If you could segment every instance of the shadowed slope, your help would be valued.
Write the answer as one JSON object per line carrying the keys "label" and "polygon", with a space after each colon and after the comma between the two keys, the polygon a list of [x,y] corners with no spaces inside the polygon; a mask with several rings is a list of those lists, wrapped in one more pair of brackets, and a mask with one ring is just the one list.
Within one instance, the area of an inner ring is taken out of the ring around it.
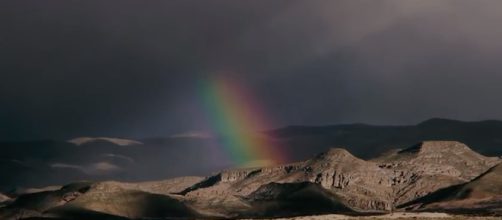
{"label": "shadowed slope", "polygon": [[80,197],[67,206],[104,213],[131,218],[174,218],[178,217],[191,218],[201,216],[195,211],[176,199],[168,196],[157,194],[153,194],[140,191],[130,190],[125,190],[123,191],[108,192],[104,193],[99,191],[97,192],[90,192]]}
{"label": "shadowed slope", "polygon": [[260,215],[264,217],[278,217],[304,215],[330,213],[355,213],[355,211],[349,208],[341,202],[343,200],[332,192],[316,184],[308,182],[298,182],[296,183],[270,183],[262,186],[246,197],[252,206],[252,210],[248,211],[249,214],[243,213],[242,216],[246,216],[259,217]]}
{"label": "shadowed slope", "polygon": [[[15,201],[5,207],[0,209],[0,219],[4,220],[16,219],[28,217],[55,217],[77,219],[84,219],[84,216],[93,216],[99,219],[120,219],[116,216],[131,218],[166,218],[183,217],[190,218],[202,216],[181,201],[168,195],[170,190],[177,190],[193,183],[179,180],[174,180],[159,182],[149,182],[142,184],[120,183],[109,182],[99,183],[76,183],[65,186],[59,190],[27,194],[19,196]],[[165,193],[165,195],[146,192],[138,190],[140,189]],[[180,184],[176,187],[172,184]]]}
{"label": "shadowed slope", "polygon": [[470,213],[481,213],[502,215],[502,165],[499,164],[473,180],[467,183],[462,184],[449,187],[436,191],[430,195],[404,205],[407,209],[434,210],[451,212]]}

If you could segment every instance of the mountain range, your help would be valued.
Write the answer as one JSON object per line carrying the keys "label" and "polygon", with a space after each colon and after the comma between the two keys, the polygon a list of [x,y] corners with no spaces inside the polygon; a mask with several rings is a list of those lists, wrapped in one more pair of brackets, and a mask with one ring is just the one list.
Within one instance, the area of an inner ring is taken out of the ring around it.
{"label": "mountain range", "polygon": [[[170,137],[132,140],[122,138],[96,137],[81,137],[63,141],[51,140],[16,142],[0,142],[0,173],[4,174],[0,181],[0,192],[12,196],[50,186],[59,186],[71,181],[80,180],[101,181],[106,180],[129,181],[127,182],[165,179],[180,176],[205,176],[238,165],[229,160],[219,145],[218,138],[205,135],[174,135]],[[361,124],[354,124],[323,126],[291,126],[268,131],[264,133],[269,140],[284,149],[280,151],[286,154],[287,162],[306,160],[320,152],[324,152],[333,147],[343,147],[357,157],[364,159],[374,158],[386,153],[393,149],[404,148],[424,140],[451,140],[463,142],[482,155],[493,156],[502,155],[502,121],[493,121],[466,122],[444,119],[431,119],[415,125],[405,126],[381,126]]]}
{"label": "mountain range", "polygon": [[377,215],[399,211],[428,212],[442,212],[455,214],[502,215],[502,177],[501,158],[484,156],[472,150],[465,144],[455,141],[424,141],[403,149],[397,149],[370,160],[362,160],[343,148],[332,148],[307,160],[274,166],[263,167],[227,169],[205,177],[179,177],[161,181],[145,182],[90,181],[69,183],[61,187],[14,195],[12,199],[6,196],[0,206],[0,219],[49,218],[54,219],[166,219],[221,218],[225,219],[244,218],[265,218],[315,215],[332,213],[350,215]]}

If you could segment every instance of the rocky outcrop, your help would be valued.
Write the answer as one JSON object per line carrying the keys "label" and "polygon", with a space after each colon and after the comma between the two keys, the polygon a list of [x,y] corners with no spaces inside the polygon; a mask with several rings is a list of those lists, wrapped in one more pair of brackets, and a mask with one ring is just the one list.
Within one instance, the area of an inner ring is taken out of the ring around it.
{"label": "rocky outcrop", "polygon": [[274,183],[288,184],[293,183],[306,182],[318,185],[323,188],[330,191],[333,195],[337,195],[337,202],[344,204],[355,210],[364,211],[387,211],[392,209],[392,188],[391,190],[387,171],[379,167],[377,163],[365,161],[357,158],[344,149],[334,148],[310,160],[292,164],[263,168],[228,170],[220,173],[221,181],[212,181],[212,185],[208,186],[207,181],[199,183],[196,187],[192,187],[186,195],[193,199],[213,200],[217,197],[225,196],[230,201],[235,201],[232,197],[242,197],[246,198],[255,194],[262,186]]}
{"label": "rocky outcrop", "polygon": [[397,152],[375,160],[381,168],[388,170],[390,175],[390,183],[394,192],[394,205],[397,206],[413,200],[427,195],[437,190],[453,185],[461,184],[470,181],[501,161],[495,157],[485,157],[473,151],[464,144],[454,141],[425,141],[409,148]]}
{"label": "rocky outcrop", "polygon": [[[210,200],[214,197],[224,196],[228,198],[239,197],[249,198],[256,194],[262,186],[274,183],[280,184],[306,182],[316,184],[336,195],[337,201],[358,212],[385,212],[393,210],[400,205],[430,194],[435,191],[449,186],[468,182],[501,161],[497,158],[485,157],[471,150],[464,144],[452,141],[426,141],[406,149],[398,151],[370,161],[365,161],[354,156],[344,149],[334,148],[309,160],[293,164],[272,167],[245,169],[227,170],[219,174],[221,178],[221,182],[215,182],[210,186],[191,190],[189,194],[195,200],[199,198]],[[228,201],[235,201],[233,198]]]}
{"label": "rocky outcrop", "polygon": [[268,167],[254,168],[250,168],[234,169],[226,170],[220,173],[222,182],[229,182],[227,183],[236,182],[242,181],[248,179],[256,175],[285,175],[297,171],[302,168],[303,163],[294,163],[290,164]]}
{"label": "rocky outcrop", "polygon": [[307,181],[319,184],[323,187],[337,193],[348,205],[354,209],[362,211],[378,211],[391,210],[392,206],[392,191],[389,186],[388,172],[380,167],[375,163],[362,160],[353,156],[347,150],[336,148],[330,150],[325,153],[321,154],[307,163],[305,167],[306,173]]}
{"label": "rocky outcrop", "polygon": [[255,174],[262,172],[262,169],[260,168],[249,168],[245,169],[230,170],[222,172],[221,173],[221,181],[224,182],[237,182],[249,177]]}
{"label": "rocky outcrop", "polygon": [[111,181],[107,181],[95,183],[92,187],[98,190],[103,191],[108,191],[133,190],[137,190],[152,193],[165,195],[178,193],[204,180],[203,177],[190,176],[186,177],[181,177],[160,181],[152,181],[148,182],[132,183]]}

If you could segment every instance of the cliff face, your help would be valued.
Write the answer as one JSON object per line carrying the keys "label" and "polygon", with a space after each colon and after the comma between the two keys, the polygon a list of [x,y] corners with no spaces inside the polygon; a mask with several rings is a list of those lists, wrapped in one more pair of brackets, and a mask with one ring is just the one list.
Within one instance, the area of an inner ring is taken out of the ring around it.
{"label": "cliff face", "polygon": [[[453,185],[467,183],[501,161],[497,158],[483,156],[471,150],[464,144],[452,141],[426,141],[406,149],[395,152],[370,161],[365,161],[354,156],[344,149],[334,148],[309,160],[297,163],[263,168],[253,168],[226,170],[217,175],[220,179],[211,183],[201,187],[192,189],[185,195],[198,205],[205,203],[210,204],[216,200],[220,202],[214,205],[209,205],[205,207],[211,209],[227,202],[240,207],[245,207],[238,198],[246,198],[255,194],[262,186],[273,183],[296,183],[307,182],[319,185],[333,194],[338,202],[357,212],[386,212],[394,209],[398,206],[409,202],[443,188]],[[282,185],[273,188],[278,191]]]}
{"label": "cliff face", "polygon": [[388,177],[388,171],[379,168],[377,164],[373,162],[365,161],[355,157],[343,149],[331,149],[306,163],[305,168],[308,172],[304,172],[305,180],[311,182],[316,183],[340,196],[343,203],[356,210],[365,211],[385,211],[392,209],[392,190],[389,188],[390,184]]}
{"label": "cliff face", "polygon": [[429,194],[439,189],[458,184],[464,183],[473,179],[501,161],[495,157],[485,157],[473,151],[463,144],[458,142],[450,141],[426,141],[418,144],[412,147],[375,160],[381,168],[385,169],[391,172],[390,179],[394,195],[395,202],[394,205],[397,206]]}

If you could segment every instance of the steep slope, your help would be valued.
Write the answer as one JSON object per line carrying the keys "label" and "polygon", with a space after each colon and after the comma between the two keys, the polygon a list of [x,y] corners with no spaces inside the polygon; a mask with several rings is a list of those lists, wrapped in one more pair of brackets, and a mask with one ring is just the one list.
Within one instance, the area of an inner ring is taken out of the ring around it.
{"label": "steep slope", "polygon": [[308,163],[307,170],[312,170],[308,176],[308,181],[318,183],[325,188],[330,190],[336,193],[344,199],[349,206],[356,210],[373,211],[379,211],[390,210],[392,207],[392,192],[389,187],[391,183],[387,177],[389,175],[388,171],[380,168],[376,163],[362,160],[351,155],[348,151],[341,149],[332,149],[312,160]]}
{"label": "steep slope", "polygon": [[438,191],[430,195],[412,202],[406,205],[407,208],[412,208],[422,210],[429,210],[466,213],[478,213],[502,215],[502,164],[499,164],[473,180],[467,183],[453,186]]}
{"label": "steep slope", "polygon": [[455,199],[475,199],[484,198],[497,197],[502,196],[502,165],[499,164],[488,171],[482,175],[470,182],[462,186],[455,195]]}
{"label": "steep slope", "polygon": [[468,147],[460,142],[450,141],[425,141],[414,146],[373,160],[381,167],[391,172],[391,183],[394,193],[395,202],[394,205],[397,206],[426,195],[437,190],[453,185],[464,183],[470,181],[496,164],[501,161],[495,157],[485,157],[473,151]]}
{"label": "steep slope", "polygon": [[[186,197],[193,202],[194,206],[214,212],[222,212],[218,207],[233,207],[240,212],[249,213],[250,205],[239,199],[253,197],[262,186],[273,183],[292,184],[307,182],[316,184],[329,192],[338,203],[343,204],[350,209],[362,212],[371,212],[388,210],[392,209],[392,191],[386,171],[378,167],[376,163],[362,160],[355,157],[345,150],[334,148],[310,160],[298,163],[272,167],[229,170],[209,178],[204,182],[183,192]],[[236,213],[226,213],[231,216]]]}

